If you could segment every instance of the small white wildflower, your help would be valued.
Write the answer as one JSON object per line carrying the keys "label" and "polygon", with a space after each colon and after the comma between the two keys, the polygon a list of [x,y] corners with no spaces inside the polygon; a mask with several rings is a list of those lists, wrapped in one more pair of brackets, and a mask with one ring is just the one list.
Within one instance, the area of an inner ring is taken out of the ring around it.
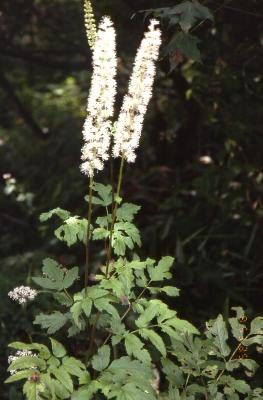
{"label": "small white wildflower", "polygon": [[159,23],[155,20],[151,20],[148,31],[146,33],[137,52],[134,64],[133,70],[128,89],[128,93],[125,97],[116,126],[116,131],[114,135],[114,142],[113,153],[114,157],[122,156],[129,162],[134,162],[136,157],[135,151],[138,146],[142,130],[144,118],[148,104],[151,98],[154,79],[156,73],[155,64],[158,58],[159,50],[161,42],[161,31],[155,26]]}
{"label": "small white wildflower", "polygon": [[206,155],[202,156],[199,159],[200,163],[204,164],[205,165],[213,164],[213,160],[210,156]]}
{"label": "small white wildflower", "polygon": [[[29,350],[25,350],[19,351],[19,350],[14,354],[16,355],[10,355],[8,358],[8,364],[10,364],[14,361],[21,357],[27,357],[25,356],[31,357],[35,357],[36,355],[36,354]],[[16,370],[10,370],[10,374],[12,375],[16,373],[18,371]],[[35,367],[32,367],[32,369],[35,369]]]}
{"label": "small white wildflower", "polygon": [[34,300],[38,293],[36,290],[31,288],[27,286],[22,286],[14,288],[12,291],[9,291],[8,295],[12,300],[16,301],[20,304],[24,304],[31,300]]}
{"label": "small white wildflower", "polygon": [[87,108],[87,117],[84,125],[83,134],[85,143],[82,148],[82,154],[81,158],[83,162],[81,165],[81,171],[85,174],[92,177],[95,170],[103,170],[104,161],[108,159],[109,155],[110,138],[112,125],[110,120],[114,112],[114,104],[116,92],[116,73],[117,69],[116,46],[116,34],[112,23],[109,17],[104,17],[101,22],[98,29],[93,55],[93,72],[90,93]]}

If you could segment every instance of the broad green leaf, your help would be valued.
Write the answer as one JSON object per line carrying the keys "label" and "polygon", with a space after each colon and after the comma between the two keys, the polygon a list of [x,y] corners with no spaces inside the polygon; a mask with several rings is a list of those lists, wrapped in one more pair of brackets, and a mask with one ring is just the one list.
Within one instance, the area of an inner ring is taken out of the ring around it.
{"label": "broad green leaf", "polygon": [[39,392],[38,387],[39,389],[39,384],[35,382],[28,381],[24,384],[23,389],[23,393],[26,397],[27,400],[39,400]]}
{"label": "broad green leaf", "polygon": [[106,369],[109,364],[110,360],[110,347],[107,345],[105,345],[98,349],[98,354],[93,357],[92,361],[92,365],[94,369],[98,371],[102,371]]}
{"label": "broad green leaf", "polygon": [[86,385],[78,390],[72,394],[72,400],[92,400],[94,396],[94,395],[98,390],[98,388],[99,386],[97,381],[92,381],[90,384]]}
{"label": "broad green leaf", "polygon": [[183,320],[176,317],[172,317],[174,318],[169,319],[164,322],[165,325],[168,325],[174,328],[179,331],[184,332],[186,332],[190,334],[200,334],[200,333],[191,323],[186,320]]}
{"label": "broad green leaf", "polygon": [[94,300],[94,306],[100,311],[105,311],[117,319],[119,316],[118,312],[117,311],[114,306],[110,303],[112,300],[105,297],[101,298],[99,298]]}
{"label": "broad green leaf", "polygon": [[186,0],[177,5],[171,7],[167,7],[154,9],[144,10],[147,16],[152,13],[162,18],[168,19],[171,26],[172,25],[179,24],[181,28],[184,32],[188,32],[196,23],[199,20],[204,20],[208,19],[213,21],[213,16],[208,8],[202,5],[196,0],[192,2],[188,0]]}
{"label": "broad green leaf", "polygon": [[100,288],[97,286],[93,286],[89,288],[88,289],[88,297],[92,299],[93,300],[103,297],[109,293],[107,290]]}
{"label": "broad green leaf", "polygon": [[105,372],[106,373],[110,372],[114,374],[116,377],[116,375],[124,373],[125,375],[129,375],[133,377],[136,382],[136,379],[143,379],[148,382],[148,379],[152,379],[153,375],[152,368],[142,363],[138,360],[132,360],[128,357],[125,356],[120,358],[113,361],[109,366]]}
{"label": "broad green leaf", "polygon": [[81,378],[83,376],[83,372],[87,373],[85,365],[79,360],[73,357],[65,357],[63,360],[63,365],[64,367],[70,375],[73,375]]}
{"label": "broad green leaf", "polygon": [[86,242],[87,228],[87,220],[74,216],[76,217],[70,217],[64,221],[64,224],[59,227],[55,232],[55,236],[60,240],[66,242],[68,246],[75,244],[78,240],[85,243]]}
{"label": "broad green leaf", "polygon": [[221,355],[224,357],[228,356],[230,352],[230,349],[227,343],[228,335],[226,325],[223,319],[222,315],[219,315],[216,320],[212,321],[212,325],[210,324],[208,328],[208,332],[207,333],[209,338],[210,338],[212,333],[214,339],[214,343],[218,349]]}
{"label": "broad green leaf", "polygon": [[173,264],[174,260],[174,258],[169,256],[166,256],[161,259],[156,267],[153,268],[149,267],[148,270],[151,280],[152,281],[161,281],[165,279],[168,279],[172,277],[171,273],[169,272]]}
{"label": "broad green leaf", "polygon": [[75,323],[78,327],[79,328],[81,328],[81,324],[80,317],[82,313],[82,302],[78,301],[79,302],[76,302],[71,306],[70,311],[72,314],[73,319]]}
{"label": "broad green leaf", "polygon": [[21,356],[12,362],[8,368],[8,371],[12,370],[27,369],[36,367],[41,370],[44,370],[46,367],[46,362],[42,359],[36,356]]}
{"label": "broad green leaf", "polygon": [[64,366],[60,366],[59,368],[50,368],[49,370],[52,375],[54,375],[57,380],[71,393],[73,392],[73,382],[69,374]]}
{"label": "broad green leaf", "polygon": [[100,183],[94,183],[93,188],[94,191],[98,193],[99,198],[93,198],[93,203],[107,207],[107,206],[111,205],[112,201],[112,189],[110,185],[104,185]]}
{"label": "broad green leaf", "polygon": [[19,371],[12,375],[4,381],[6,382],[4,383],[10,383],[18,381],[23,379],[27,379],[35,372],[31,369],[26,369],[28,370]]}
{"label": "broad green leaf", "polygon": [[108,215],[100,217],[97,217],[96,222],[100,227],[100,228],[104,228],[109,229],[110,225],[111,225],[112,219],[111,214],[108,214]]}
{"label": "broad green leaf", "polygon": [[57,368],[60,364],[60,361],[55,356],[51,356],[47,361],[48,365],[51,367]]}
{"label": "broad green leaf", "polygon": [[114,388],[114,386],[111,387],[110,398],[113,398],[117,400],[155,400],[156,398],[152,392],[151,394],[148,390],[144,390],[136,386],[136,382],[130,382],[132,383],[128,383],[123,386],[118,388]]}
{"label": "broad green leaf", "polygon": [[49,219],[54,215],[58,216],[61,220],[65,220],[65,219],[69,218],[70,214],[69,212],[63,209],[59,208],[56,208],[40,215],[40,221],[43,222],[47,221]]}
{"label": "broad green leaf", "polygon": [[45,385],[45,389],[49,390],[48,397],[49,395],[50,400],[54,400],[58,399],[56,397],[55,389],[52,378],[51,377],[49,373],[43,374],[42,372],[41,377],[41,382]]}
{"label": "broad green leaf", "polygon": [[73,285],[74,282],[78,279],[79,269],[78,267],[74,267],[72,268],[66,272],[65,277],[63,281],[63,285],[65,289],[66,289]]}
{"label": "broad green leaf", "polygon": [[234,379],[233,377],[225,375],[223,375],[218,382],[221,384],[223,384],[227,385],[231,388],[240,393],[245,394],[250,392],[251,390],[250,386],[243,380]]}
{"label": "broad green leaf", "polygon": [[52,350],[54,356],[60,358],[64,357],[66,354],[66,350],[63,345],[54,339],[53,338],[49,338],[51,342]]}
{"label": "broad green leaf", "polygon": [[33,323],[36,324],[41,325],[42,329],[47,329],[47,334],[52,334],[56,332],[66,324],[68,320],[66,316],[60,312],[56,311],[49,315],[45,314],[39,314],[35,319]]}
{"label": "broad green leaf", "polygon": [[92,300],[89,298],[85,298],[82,302],[82,308],[86,316],[89,317],[91,312],[92,306]]}
{"label": "broad green leaf", "polygon": [[166,348],[164,343],[162,339],[155,331],[148,329],[144,328],[139,330],[139,334],[145,339],[148,339],[154,346],[162,355],[164,357],[166,357]]}
{"label": "broad green leaf", "polygon": [[133,333],[129,333],[125,338],[125,346],[127,353],[129,356],[133,356],[143,362],[147,364],[151,363],[151,357],[149,353],[146,349],[142,348],[144,347],[144,343],[135,335]]}
{"label": "broad green leaf", "polygon": [[134,215],[137,214],[141,207],[131,203],[123,203],[117,210],[116,217],[117,215],[117,221],[123,221],[132,222],[134,218]]}
{"label": "broad green leaf", "polygon": [[45,345],[37,343],[34,343],[26,344],[22,342],[13,342],[9,344],[8,347],[19,350],[35,350],[39,352],[39,356],[44,359],[48,359],[50,356],[51,355],[49,349]]}
{"label": "broad green leaf", "polygon": [[175,330],[171,327],[167,325],[163,324],[161,324],[160,327],[161,331],[165,333],[172,339],[174,339],[178,341],[182,341],[183,340],[181,334],[177,331]]}
{"label": "broad green leaf", "polygon": [[143,311],[139,318],[135,321],[136,325],[140,328],[146,327],[159,313],[159,308],[154,303],[150,303],[148,307]]}
{"label": "broad green leaf", "polygon": [[163,53],[165,56],[175,51],[178,51],[184,56],[188,59],[199,62],[201,61],[201,54],[198,45],[201,41],[195,36],[191,35],[188,33],[180,32],[176,32],[167,46],[163,49]]}
{"label": "broad green leaf", "polygon": [[102,240],[108,238],[110,236],[110,232],[106,229],[102,227],[98,227],[100,228],[95,228],[92,233],[92,236],[93,240]]}
{"label": "broad green leaf", "polygon": [[181,291],[177,288],[172,286],[165,286],[161,288],[161,291],[166,293],[168,296],[175,297],[179,296],[180,292]]}
{"label": "broad green leaf", "polygon": [[140,246],[141,244],[140,234],[138,230],[135,225],[130,222],[118,222],[114,224],[114,229],[112,237],[112,246],[116,255],[120,255],[122,256],[125,254],[126,248],[133,249],[135,245],[136,244]]}
{"label": "broad green leaf", "polygon": [[55,379],[52,379],[52,385],[54,388],[55,393],[58,399],[62,399],[62,400],[71,398],[70,397],[70,391],[68,391],[64,385],[62,385],[60,381]]}
{"label": "broad green leaf", "polygon": [[42,277],[32,277],[32,280],[38,285],[44,289],[55,290],[62,290],[63,286],[63,283],[61,282],[55,282],[48,278]]}
{"label": "broad green leaf", "polygon": [[253,335],[246,339],[242,342],[244,346],[249,346],[253,344],[257,344],[261,346],[263,346],[263,335]]}
{"label": "broad green leaf", "polygon": [[42,270],[44,275],[45,275],[54,281],[62,281],[64,276],[64,273],[61,267],[55,260],[48,258],[47,258],[43,260],[43,268]]}
{"label": "broad green leaf", "polygon": [[73,300],[65,293],[61,292],[62,293],[54,293],[53,295],[54,299],[60,303],[61,305],[69,307],[73,304]]}
{"label": "broad green leaf", "polygon": [[263,335],[263,317],[256,317],[251,321],[250,330],[250,334],[256,335],[261,334]]}
{"label": "broad green leaf", "polygon": [[183,386],[185,382],[183,372],[179,367],[170,360],[166,358],[164,359],[162,359],[162,363],[163,367],[162,370],[165,375],[166,375],[169,382],[177,387],[179,387]]}

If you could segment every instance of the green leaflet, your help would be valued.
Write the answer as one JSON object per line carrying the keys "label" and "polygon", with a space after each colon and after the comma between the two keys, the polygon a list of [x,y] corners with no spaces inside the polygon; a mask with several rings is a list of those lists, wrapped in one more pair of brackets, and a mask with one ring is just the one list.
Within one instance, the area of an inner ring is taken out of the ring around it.
{"label": "green leaflet", "polygon": [[70,375],[73,375],[79,377],[79,378],[83,378],[84,374],[86,374],[87,373],[85,365],[79,360],[73,357],[67,357],[63,358],[63,366]]}
{"label": "green leaflet", "polygon": [[131,222],[134,220],[134,216],[137,214],[141,207],[131,203],[124,203],[117,209],[116,218],[117,216],[117,221],[121,221],[126,222],[124,221]]}
{"label": "green leaflet", "polygon": [[56,208],[40,215],[40,221],[43,222],[47,221],[48,220],[54,216],[54,215],[58,216],[61,220],[65,220],[65,219],[69,218],[70,214],[71,213],[66,210],[62,209],[58,207],[59,208]]}
{"label": "green leaflet", "polygon": [[263,335],[263,317],[259,317],[255,318],[251,321],[250,330],[250,334],[257,335]]}
{"label": "green leaflet", "polygon": [[56,368],[51,367],[49,370],[55,377],[66,389],[68,391],[71,393],[73,392],[73,382],[70,375],[67,370],[64,366],[58,366],[60,367]]}
{"label": "green leaflet", "polygon": [[125,346],[127,353],[129,356],[133,356],[144,363],[147,364],[151,363],[151,357],[148,351],[144,348],[144,344],[135,334],[131,333],[129,333],[125,338]]}
{"label": "green leaflet", "polygon": [[164,322],[165,325],[170,325],[168,326],[172,327],[181,332],[186,332],[190,334],[197,334],[199,335],[200,333],[191,323],[186,320],[183,320],[176,317],[172,317],[174,318],[169,319]]}
{"label": "green leaflet", "polygon": [[43,261],[43,266],[42,270],[45,277],[34,277],[32,278],[34,282],[45,289],[56,290],[60,291],[68,288],[73,285],[73,284],[78,278],[79,271],[78,267],[74,267],[68,270],[65,269],[59,264],[54,260],[48,258]]}
{"label": "green leaflet", "polygon": [[200,62],[201,60],[201,53],[198,47],[198,45],[200,42],[199,38],[188,33],[182,32],[176,32],[169,43],[163,50],[164,57],[165,56],[176,50],[181,52],[185,57],[194,61],[196,61]]}
{"label": "green leaflet", "polygon": [[23,379],[27,379],[32,376],[33,372],[33,370],[31,369],[24,369],[26,370],[19,371],[11,376],[5,380],[5,383],[10,383],[18,381]]}
{"label": "green leaflet", "polygon": [[140,234],[139,232],[135,225],[130,222],[118,222],[114,224],[114,229],[112,239],[112,246],[116,255],[121,255],[121,256],[125,255],[126,250],[127,246],[129,249],[133,249],[136,243],[139,247],[141,244]]}
{"label": "green leaflet", "polygon": [[78,390],[72,394],[72,400],[90,400],[92,399],[94,394],[98,391],[99,386],[97,381],[92,381],[91,383],[82,387]]}
{"label": "green leaflet", "polygon": [[61,328],[66,324],[68,320],[67,316],[58,311],[56,311],[49,315],[45,314],[39,314],[35,319],[33,323],[36,324],[41,325],[42,329],[47,329],[47,334],[52,334],[59,330]]}
{"label": "green leaflet", "polygon": [[170,24],[174,25],[175,24],[179,24],[181,28],[184,32],[188,32],[194,25],[198,20],[204,20],[208,19],[212,21],[213,20],[213,16],[208,8],[202,5],[197,1],[192,2],[188,0],[183,2],[173,7],[169,7],[153,9],[145,10],[147,16],[148,15],[154,12],[154,14],[162,18],[167,18],[170,20]]}
{"label": "green leaflet", "polygon": [[32,368],[36,367],[40,370],[44,370],[46,367],[46,362],[42,359],[37,356],[22,356],[24,357],[20,357],[13,361],[8,368],[8,371],[13,370],[19,370]]}
{"label": "green leaflet", "polygon": [[48,359],[50,356],[51,355],[49,349],[45,345],[37,343],[33,343],[27,344],[20,342],[13,342],[9,344],[8,347],[19,350],[35,350],[39,352],[39,354],[40,358],[44,359]]}
{"label": "green leaflet", "polygon": [[135,321],[136,325],[140,328],[146,327],[153,319],[159,315],[159,309],[156,305],[155,303],[150,303],[147,308],[143,311],[139,318]]}
{"label": "green leaflet", "polygon": [[107,345],[106,345],[99,348],[98,353],[98,354],[93,357],[92,361],[92,365],[94,369],[98,371],[102,371],[106,369],[109,364],[110,360],[110,347]]}
{"label": "green leaflet", "polygon": [[66,354],[66,350],[63,345],[54,339],[53,338],[49,338],[51,342],[52,350],[54,356],[60,358],[64,357]]}
{"label": "green leaflet", "polygon": [[39,400],[40,398],[40,392],[41,394],[44,390],[44,386],[43,384],[30,381],[28,381],[24,384],[23,389],[23,394],[25,394],[27,399],[28,400]]}
{"label": "green leaflet", "polygon": [[86,242],[87,228],[87,223],[88,223],[86,219],[82,219],[76,216],[72,217],[70,217],[63,222],[65,223],[55,230],[55,236],[60,240],[66,242],[69,247],[76,243],[77,241]]}
{"label": "green leaflet", "polygon": [[118,312],[117,311],[114,306],[112,306],[111,302],[112,300],[108,298],[104,297],[103,298],[95,299],[94,302],[94,306],[100,311],[105,311],[112,316],[117,319],[119,316]]}
{"label": "green leaflet", "polygon": [[156,267],[152,268],[153,267],[148,267],[148,271],[152,282],[158,281],[162,281],[162,280],[171,278],[172,276],[170,272],[169,272],[173,264],[174,260],[174,258],[169,256],[166,256],[161,259]]}
{"label": "green leaflet", "polygon": [[207,334],[208,338],[209,338],[213,337],[215,346],[216,346],[219,351],[220,354],[224,357],[228,356],[230,352],[230,349],[227,343],[228,335],[226,325],[223,319],[222,315],[219,315],[216,320],[212,321],[210,321],[210,325],[208,329]]}
{"label": "green leaflet", "polygon": [[94,183],[93,186],[93,191],[97,193],[99,197],[97,197],[93,196],[93,201],[92,199],[93,204],[101,205],[105,207],[111,205],[112,201],[112,189],[110,185],[104,185],[100,183]]}
{"label": "green leaflet", "polygon": [[144,339],[148,339],[153,345],[162,355],[164,357],[166,357],[166,348],[164,343],[161,337],[154,331],[149,329],[144,328],[139,330],[139,333]]}

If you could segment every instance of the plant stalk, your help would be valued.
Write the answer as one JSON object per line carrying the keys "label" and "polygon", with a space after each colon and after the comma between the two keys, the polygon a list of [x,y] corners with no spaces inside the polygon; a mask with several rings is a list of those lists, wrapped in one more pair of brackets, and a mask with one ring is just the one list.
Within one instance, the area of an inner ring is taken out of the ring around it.
{"label": "plant stalk", "polygon": [[89,273],[89,267],[90,247],[90,234],[91,226],[92,206],[92,201],[93,183],[93,179],[94,178],[90,177],[89,184],[89,197],[88,202],[89,200],[88,212],[88,216],[87,235],[86,242],[85,271],[85,295],[87,292],[88,283]]}
{"label": "plant stalk", "polygon": [[118,179],[117,190],[113,208],[112,215],[111,225],[110,229],[109,244],[107,253],[106,272],[106,280],[109,276],[109,268],[112,252],[112,240],[114,228],[114,225],[116,221],[116,217],[118,206],[118,201],[115,200],[119,198],[123,179],[124,165],[124,157],[122,157],[120,167]]}

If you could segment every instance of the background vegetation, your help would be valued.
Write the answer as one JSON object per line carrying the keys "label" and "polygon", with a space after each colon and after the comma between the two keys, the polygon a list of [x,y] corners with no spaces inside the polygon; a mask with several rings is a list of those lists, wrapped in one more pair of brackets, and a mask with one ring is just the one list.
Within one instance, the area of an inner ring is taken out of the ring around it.
{"label": "background vegetation", "polygon": [[[169,16],[162,23],[164,45],[153,99],[145,126],[143,141],[137,163],[128,167],[125,184],[126,199],[143,206],[137,222],[143,232],[143,255],[155,257],[168,254],[176,257],[174,284],[181,289],[181,297],[173,304],[183,317],[201,327],[205,319],[213,318],[220,312],[227,316],[232,306],[243,305],[250,317],[262,313],[262,255],[263,211],[262,200],[263,184],[262,155],[263,151],[262,96],[263,9],[261,0],[241,0],[217,1],[202,1],[214,17],[213,22],[209,14],[193,22],[190,42],[174,40],[174,33],[183,33],[185,29]],[[7,356],[6,343],[15,338],[24,339],[34,334],[30,314],[36,311],[32,305],[25,313],[8,299],[7,292],[19,283],[30,282],[30,275],[38,273],[43,256],[58,255],[58,261],[66,266],[72,262],[72,252],[68,253],[39,222],[39,214],[57,206],[71,210],[73,214],[85,216],[87,211],[83,207],[83,197],[86,193],[88,184],[79,171],[79,158],[91,66],[90,52],[86,41],[81,1],[77,0],[25,0],[14,2],[2,0],[0,7],[0,162],[1,178],[0,189],[1,279],[0,283],[1,355],[1,368],[5,366]],[[119,98],[125,90],[135,51],[144,29],[143,10],[176,5],[174,1],[154,0],[100,0],[94,7],[98,17],[106,13],[111,15],[118,30],[119,78]],[[5,398],[18,399],[19,395],[2,388]],[[75,256],[80,266],[85,262],[80,247]],[[100,255],[93,248],[94,253],[99,261]]]}

